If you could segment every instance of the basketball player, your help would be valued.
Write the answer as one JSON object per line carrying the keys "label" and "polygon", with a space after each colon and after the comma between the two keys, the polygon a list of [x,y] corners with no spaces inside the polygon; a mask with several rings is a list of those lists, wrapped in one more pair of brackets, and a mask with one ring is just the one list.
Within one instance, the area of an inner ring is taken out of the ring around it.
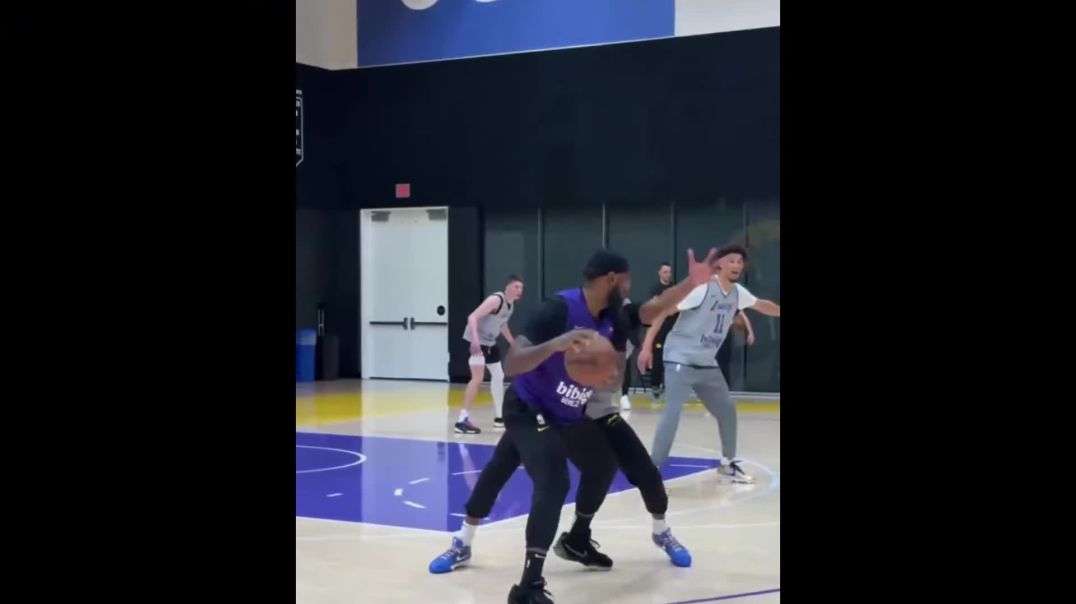
{"label": "basketball player", "polygon": [[511,346],[514,339],[508,327],[508,322],[514,310],[516,301],[521,297],[523,289],[523,279],[515,275],[510,275],[504,291],[491,294],[469,316],[463,339],[469,343],[471,378],[465,389],[463,407],[453,431],[463,434],[477,434],[482,431],[470,421],[469,412],[484,377],[485,369],[489,368],[491,379],[490,387],[495,409],[494,430],[503,430],[502,409],[504,393],[504,375],[496,342],[498,335],[503,335]]}
{"label": "basketball player", "polygon": [[[652,395],[655,403],[660,399],[663,382],[664,368],[660,351],[663,347],[666,338],[678,316],[674,313],[663,319],[654,341],[652,348],[654,352],[651,357],[652,366],[650,371]],[[665,290],[672,286],[672,267],[670,263],[664,261],[658,271],[659,281],[650,291],[652,297],[660,296]],[[747,345],[753,345],[755,341],[755,336],[749,319],[742,311],[738,311],[733,326],[738,329],[745,329],[747,333]],[[719,363],[723,356],[727,366],[731,347],[723,346],[718,353]],[[626,396],[622,400],[622,410],[630,410],[630,401],[625,404]],[[727,367],[722,366],[722,370],[727,380]]]}
{"label": "basketball player", "polygon": [[[584,408],[594,389],[573,381],[564,365],[564,352],[570,349],[583,350],[598,336],[614,340],[626,337],[617,317],[621,308],[621,292],[631,287],[628,263],[623,257],[604,250],[595,253],[584,268],[585,286],[559,292],[543,305],[510,349],[505,360],[507,374],[516,376],[507,392],[504,404],[505,431],[493,456],[501,461],[484,468],[466,507],[468,515],[445,557],[449,571],[470,559],[470,547],[479,519],[490,512],[477,506],[493,501],[503,483],[496,473],[509,466],[514,470],[519,459],[533,482],[533,496],[527,521],[525,562],[521,580],[509,591],[508,602],[519,604],[551,604],[542,573],[547,551],[556,537],[557,523],[569,486],[567,459],[570,449],[581,473],[576,505],[579,532],[589,536],[589,521],[603,500],[615,473],[616,462],[607,458],[608,450],[601,440],[586,439],[578,424],[584,420]],[[689,250],[689,280],[639,308],[639,319],[643,322],[653,318],[711,276],[712,250],[705,263],[697,263]],[[596,552],[588,537],[583,556],[593,556]],[[615,370],[605,386],[614,388],[620,373]]]}
{"label": "basketball player", "polygon": [[[632,485],[638,487],[646,508],[653,517],[652,542],[665,551],[675,565],[685,567],[691,566],[691,554],[672,534],[665,520],[668,498],[660,472],[651,460],[649,453],[630,425],[621,416],[617,405],[615,388],[598,388],[589,400],[585,412],[587,418],[566,428],[567,457],[580,468],[587,467],[594,457],[607,461],[611,456]],[[466,506],[468,516],[463,531],[473,533],[468,524],[476,528],[481,519],[488,516],[500,492],[513,475],[520,462],[518,454],[510,448],[499,445],[479,480],[483,487],[472,485],[475,491]],[[612,559],[596,550],[597,544],[591,540],[589,526],[595,513],[583,513],[577,505],[576,520],[570,532],[562,533],[554,548],[559,557],[595,568],[604,569],[612,568]],[[614,334],[613,347],[620,352],[620,367],[627,363],[625,334],[640,327],[638,306],[626,301],[618,319],[624,328]],[[465,547],[457,537],[451,548],[430,563],[429,571],[436,574],[450,572],[470,559],[470,542]],[[594,450],[609,449],[595,456]],[[589,443],[590,447],[580,447],[580,443]],[[585,487],[581,478],[579,490]],[[603,478],[609,474],[598,471]]]}
{"label": "basketball player", "polygon": [[[727,334],[738,310],[750,308],[769,316],[780,317],[780,307],[771,301],[758,299],[737,282],[742,274],[747,253],[743,246],[733,245],[721,248],[713,262],[714,275],[709,281],[698,286],[677,305],[678,317],[667,337],[662,354],[666,368],[666,405],[656,433],[651,453],[655,465],[659,467],[667,460],[677,429],[683,406],[693,391],[718,422],[723,458],[717,471],[728,481],[749,484],[755,480],[743,471],[736,457],[737,433],[737,411],[731,397],[727,383],[718,366],[716,354]],[[640,370],[649,365],[654,354],[652,345],[657,333],[653,325],[648,332],[638,359]]]}

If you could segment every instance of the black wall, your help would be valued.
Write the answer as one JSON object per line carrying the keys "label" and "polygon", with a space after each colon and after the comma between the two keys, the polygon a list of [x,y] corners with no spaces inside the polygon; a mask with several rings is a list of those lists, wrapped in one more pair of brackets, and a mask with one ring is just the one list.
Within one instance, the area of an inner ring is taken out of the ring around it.
{"label": "black wall", "polygon": [[[662,261],[671,261],[677,280],[686,277],[686,250],[691,247],[702,257],[710,247],[736,242],[746,243],[750,250],[748,269],[741,283],[759,297],[780,301],[780,232],[779,203],[774,200],[719,199],[705,203],[655,203],[645,206],[605,206],[604,229],[601,206],[559,207],[539,210],[495,208],[486,211],[485,246],[485,271],[488,290],[502,286],[496,279],[510,272],[519,272],[527,280],[523,298],[509,325],[515,332],[523,327],[544,296],[582,283],[581,271],[587,257],[602,244],[603,232],[609,248],[626,256],[632,268],[632,300],[647,300],[652,287],[658,283],[657,272]],[[726,345],[731,348],[723,365],[732,389],[775,393],[780,390],[780,320],[750,313],[756,335],[756,345],[747,348],[743,335],[735,332]]]}
{"label": "black wall", "polygon": [[391,203],[394,182],[413,183],[413,204],[501,206],[564,204],[648,204],[658,201],[704,201],[716,197],[777,197],[779,176],[779,27],[647,42],[363,70],[340,73],[341,130],[346,133],[343,204],[354,207]]}
{"label": "black wall", "polygon": [[304,107],[304,159],[296,169],[296,203],[300,208],[339,209],[343,207],[342,198],[345,166],[349,163],[345,132],[340,127],[344,104],[340,92],[344,74],[296,64],[296,89],[303,91]]}
{"label": "black wall", "polygon": [[335,236],[331,221],[333,216],[325,211],[301,208],[296,208],[296,272],[295,276],[296,294],[296,329],[315,328],[317,304],[328,298],[331,284],[335,277],[333,251]]}
{"label": "black wall", "polygon": [[359,211],[335,211],[306,208],[296,208],[296,271],[295,280],[296,302],[296,329],[317,328],[316,315],[318,304],[325,303],[325,333],[339,337],[339,369],[341,377],[358,377],[360,372],[359,305],[360,262],[359,255]]}
{"label": "black wall", "polygon": [[[297,326],[317,293],[325,292],[338,324],[342,348],[354,353],[353,372],[358,373],[358,208],[433,205],[467,209],[481,227],[480,261],[471,269],[474,251],[450,236],[452,271],[462,270],[452,258],[466,257],[466,270],[481,270],[482,284],[450,278],[450,339],[484,293],[500,288],[507,273],[521,273],[526,280],[524,297],[510,327],[517,332],[544,295],[577,282],[584,257],[605,243],[627,255],[635,269],[634,298],[643,297],[656,277],[657,261],[671,259],[682,272],[684,248],[703,250],[736,237],[750,238],[752,224],[769,224],[768,247],[753,259],[746,283],[756,294],[776,298],[779,272],[779,27],[638,43],[339,72],[297,66],[297,87],[303,88],[306,107],[306,158],[297,169],[297,206],[323,212],[297,219]],[[779,333],[772,322],[756,321],[761,343],[763,326],[769,341],[737,353],[734,386],[766,390],[779,386]],[[412,199],[394,200],[395,183],[412,183]],[[330,257],[332,269],[312,267]],[[455,358],[449,373],[461,371]]]}
{"label": "black wall", "polygon": [[452,381],[467,381],[470,377],[470,369],[468,364],[469,350],[461,339],[469,314],[484,298],[482,287],[482,226],[479,212],[476,208],[457,207],[449,209],[449,239],[448,243],[449,277],[448,323],[450,359],[448,373]]}
{"label": "black wall", "polygon": [[343,149],[347,138],[339,126],[343,105],[339,92],[342,74],[305,66],[296,65],[296,88],[304,92],[304,159],[296,169],[296,329],[316,327],[316,311],[319,303],[326,303],[326,332],[340,338],[340,376],[358,378],[360,367],[359,344],[359,221],[357,209],[345,209],[342,202],[343,182],[347,154]]}

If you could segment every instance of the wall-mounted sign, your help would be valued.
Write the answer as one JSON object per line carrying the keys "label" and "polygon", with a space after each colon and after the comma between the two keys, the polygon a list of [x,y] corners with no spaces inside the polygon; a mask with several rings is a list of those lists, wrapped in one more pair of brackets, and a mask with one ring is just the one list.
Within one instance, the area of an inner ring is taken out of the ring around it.
{"label": "wall-mounted sign", "polygon": [[302,91],[297,89],[295,100],[295,139],[296,167],[302,162],[304,157],[303,138],[303,95]]}

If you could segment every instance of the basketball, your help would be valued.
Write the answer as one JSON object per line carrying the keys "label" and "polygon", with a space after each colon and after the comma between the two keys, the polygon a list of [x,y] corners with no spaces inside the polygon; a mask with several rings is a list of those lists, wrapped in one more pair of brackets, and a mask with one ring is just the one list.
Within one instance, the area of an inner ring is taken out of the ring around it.
{"label": "basketball", "polygon": [[604,387],[618,370],[619,356],[609,340],[603,337],[595,337],[587,348],[578,352],[570,349],[565,352],[564,360],[567,373],[572,380],[580,384],[590,387]]}

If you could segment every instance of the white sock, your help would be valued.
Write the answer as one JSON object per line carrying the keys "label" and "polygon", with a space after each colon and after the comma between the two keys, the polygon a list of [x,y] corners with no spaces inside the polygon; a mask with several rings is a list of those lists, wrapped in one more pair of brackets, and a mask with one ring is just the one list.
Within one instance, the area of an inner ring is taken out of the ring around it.
{"label": "white sock", "polygon": [[495,417],[498,418],[502,417],[502,408],[505,389],[504,384],[504,373],[501,363],[499,362],[488,365],[491,378],[491,392],[495,408]]}
{"label": "white sock", "polygon": [[477,525],[472,525],[464,521],[459,532],[455,535],[462,541],[465,546],[470,546],[476,534]]}
{"label": "white sock", "polygon": [[653,533],[656,535],[660,535],[664,533],[669,528],[665,519],[658,519],[654,518],[653,521]]}
{"label": "white sock", "polygon": [[461,410],[458,417],[458,423],[463,423],[467,419],[469,415],[467,410],[465,409],[461,409]]}

